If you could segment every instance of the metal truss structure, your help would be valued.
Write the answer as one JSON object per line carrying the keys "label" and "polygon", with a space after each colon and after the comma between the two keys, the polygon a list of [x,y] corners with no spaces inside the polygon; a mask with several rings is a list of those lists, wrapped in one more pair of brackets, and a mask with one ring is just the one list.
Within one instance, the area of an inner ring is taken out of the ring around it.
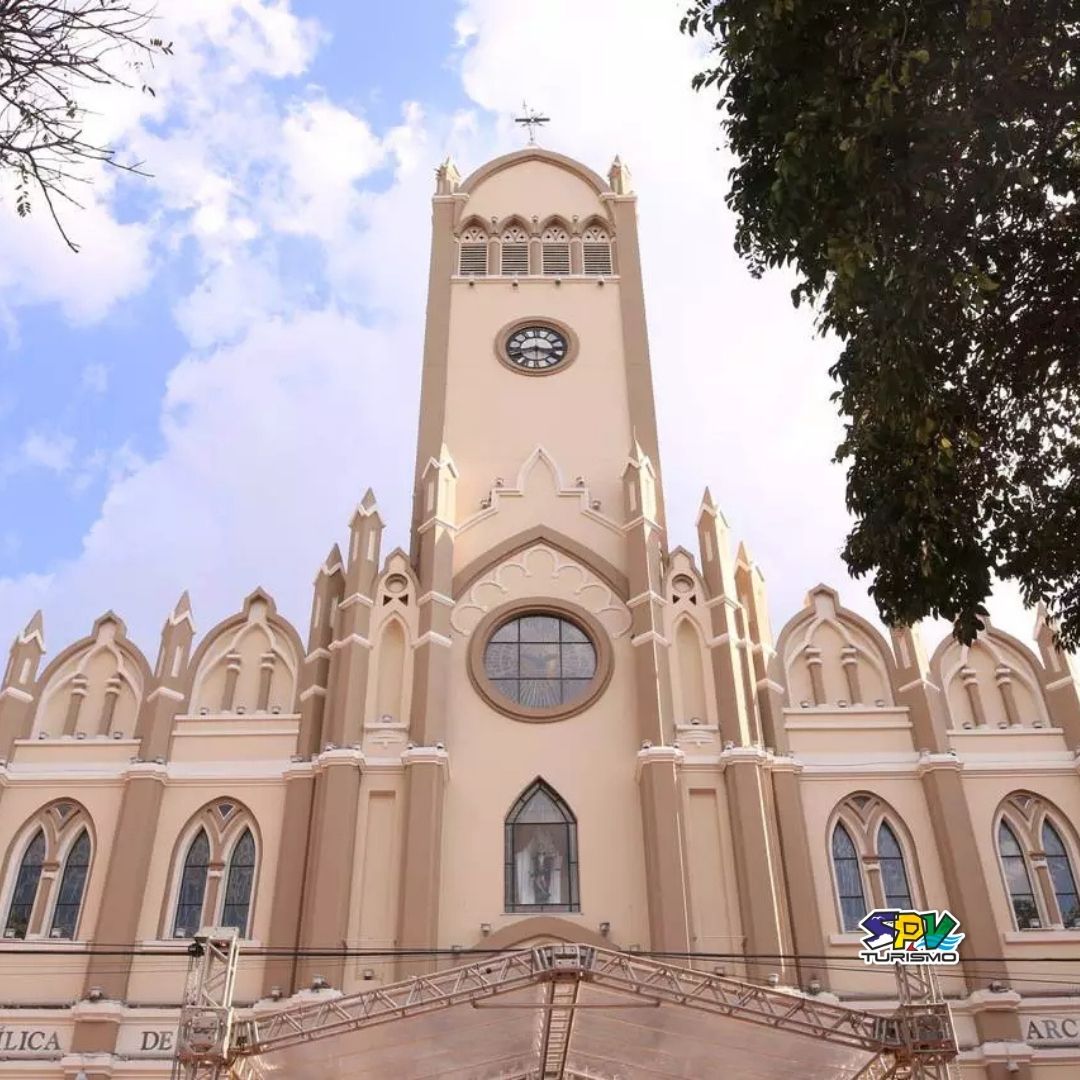
{"label": "metal truss structure", "polygon": [[234,1011],[232,1005],[238,961],[238,931],[232,928],[208,928],[200,931],[193,940],[189,970],[176,1045],[177,1049],[172,1072],[173,1080],[214,1080],[229,1076],[228,1061],[231,1048]]}
{"label": "metal truss structure", "polygon": [[203,950],[181,1018],[178,1058],[184,1080],[256,1080],[267,1057],[326,1040],[346,1038],[379,1026],[447,1011],[454,1008],[529,1010],[539,1015],[539,1038],[532,1042],[533,1067],[504,1073],[505,1080],[566,1080],[584,1074],[572,1071],[569,1058],[583,1010],[676,1008],[774,1030],[774,1035],[803,1038],[808,1053],[824,1044],[857,1056],[863,1067],[842,1074],[860,1080],[946,1080],[957,1049],[948,1008],[939,998],[931,976],[914,967],[897,966],[899,1008],[888,1016],[852,1009],[797,992],[762,987],[629,954],[582,945],[553,944],[510,953],[357,994],[291,1006],[253,1016],[235,1017],[230,1009],[232,976],[220,974],[221,965],[235,971],[236,943],[209,930],[196,939]]}

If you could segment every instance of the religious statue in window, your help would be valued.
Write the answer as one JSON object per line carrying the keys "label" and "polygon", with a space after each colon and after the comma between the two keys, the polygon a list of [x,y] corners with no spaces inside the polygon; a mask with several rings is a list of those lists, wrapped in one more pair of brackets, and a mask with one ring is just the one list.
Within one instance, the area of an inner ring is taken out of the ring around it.
{"label": "religious statue in window", "polygon": [[537,780],[518,799],[505,822],[505,904],[507,912],[579,911],[576,822],[570,810],[557,794],[542,781]]}

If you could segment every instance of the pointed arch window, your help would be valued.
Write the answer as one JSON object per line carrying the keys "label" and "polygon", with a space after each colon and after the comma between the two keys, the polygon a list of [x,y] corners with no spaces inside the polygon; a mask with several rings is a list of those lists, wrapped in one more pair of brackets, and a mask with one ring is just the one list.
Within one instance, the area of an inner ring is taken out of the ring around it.
{"label": "pointed arch window", "polygon": [[50,937],[74,939],[90,864],[90,839],[87,830],[82,829],[66,858],[51,922]]}
{"label": "pointed arch window", "polygon": [[1030,870],[1025,856],[1014,831],[1006,821],[1001,820],[998,831],[998,848],[1007,889],[1018,929],[1032,929],[1041,927],[1042,923],[1036,898],[1032,886]]}
{"label": "pointed arch window", "polygon": [[1063,927],[1074,928],[1080,927],[1080,896],[1077,891],[1076,881],[1068,851],[1058,831],[1050,821],[1045,820],[1042,827],[1042,845],[1044,850],[1052,888]]}
{"label": "pointed arch window", "polygon": [[234,927],[239,931],[241,937],[247,937],[247,932],[251,898],[254,880],[256,851],[254,839],[249,828],[245,830],[235,845],[230,859],[221,919],[221,926]]}
{"label": "pointed arch window", "polygon": [[570,274],[571,267],[570,252],[570,240],[569,235],[565,229],[559,226],[550,226],[543,231],[541,238],[542,266],[542,274],[552,276],[566,276]]}
{"label": "pointed arch window", "polygon": [[12,939],[51,937],[74,938],[77,929],[93,855],[92,824],[84,808],[72,799],[61,799],[45,806],[19,831],[8,862],[7,876],[0,886],[0,924],[5,938]]}
{"label": "pointed arch window", "polygon": [[902,850],[895,833],[888,822],[883,821],[879,828],[877,847],[882,886],[886,907],[909,911],[913,906],[911,892]]}
{"label": "pointed arch window", "polygon": [[221,798],[203,807],[186,826],[174,856],[172,876],[173,890],[163,909],[163,933],[179,938],[191,937],[203,926],[226,926],[236,928],[242,938],[251,937],[259,862],[258,826],[249,811],[232,798]]}
{"label": "pointed arch window", "polygon": [[205,829],[200,829],[188,847],[181,875],[173,931],[175,937],[193,937],[200,927],[207,884],[210,856],[210,845]]}
{"label": "pointed arch window", "polygon": [[39,828],[25,849],[15,881],[5,925],[4,938],[26,938],[37,894],[45,859],[46,841],[44,830]]}
{"label": "pointed arch window", "polygon": [[464,276],[485,276],[488,272],[488,239],[485,231],[477,226],[471,226],[462,233],[460,242],[459,259],[459,273]]}
{"label": "pointed arch window", "polygon": [[564,801],[544,781],[536,781],[517,801],[506,818],[504,843],[505,857],[505,907],[507,912],[572,912],[580,910],[578,890],[578,864],[576,819]]}
{"label": "pointed arch window", "polygon": [[608,276],[613,273],[611,241],[609,235],[605,229],[598,225],[593,225],[585,229],[582,235],[583,269],[586,275]]}
{"label": "pointed arch window", "polygon": [[529,235],[522,226],[513,225],[504,230],[500,239],[500,268],[501,274],[506,276],[529,275]]}
{"label": "pointed arch window", "polygon": [[865,893],[858,854],[850,834],[843,824],[838,822],[834,828],[832,838],[832,857],[843,930],[848,932],[857,930],[862,919],[867,913]]}

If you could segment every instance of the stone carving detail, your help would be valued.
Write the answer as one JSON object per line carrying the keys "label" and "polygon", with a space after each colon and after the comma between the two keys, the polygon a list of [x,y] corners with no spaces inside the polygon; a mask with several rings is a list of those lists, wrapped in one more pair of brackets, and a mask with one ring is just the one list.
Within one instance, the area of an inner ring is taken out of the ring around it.
{"label": "stone carving detail", "polygon": [[458,634],[467,637],[488,611],[520,597],[541,596],[564,600],[578,605],[595,616],[615,640],[630,631],[631,613],[609,586],[591,571],[547,545],[537,544],[509,558],[488,572],[474,583],[455,605],[450,624]]}

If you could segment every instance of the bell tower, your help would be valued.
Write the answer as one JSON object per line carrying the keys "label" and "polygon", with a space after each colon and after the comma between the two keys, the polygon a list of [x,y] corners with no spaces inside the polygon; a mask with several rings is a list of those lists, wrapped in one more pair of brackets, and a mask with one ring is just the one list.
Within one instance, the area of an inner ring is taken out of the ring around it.
{"label": "bell tower", "polygon": [[568,157],[532,145],[487,163],[463,180],[450,160],[437,169],[411,542],[417,589],[404,791],[398,944],[406,948],[475,943],[478,928],[493,944],[510,944],[540,933],[569,940],[622,941],[684,951],[689,945],[689,899],[662,591],[669,561],[637,231],[636,204],[628,168],[616,158],[606,179]]}
{"label": "bell tower", "polygon": [[[560,154],[531,146],[491,161],[462,181],[449,160],[437,172],[417,459],[414,529],[425,519],[422,475],[448,450],[456,468],[458,516],[463,519],[482,509],[493,488],[512,488],[529,457],[540,447],[562,484],[588,490],[591,505],[618,518],[621,505],[621,478],[629,449],[636,441],[660,473],[637,232],[636,205],[628,169],[616,158],[607,182],[588,168]],[[663,491],[658,486],[658,519],[663,524]]]}

